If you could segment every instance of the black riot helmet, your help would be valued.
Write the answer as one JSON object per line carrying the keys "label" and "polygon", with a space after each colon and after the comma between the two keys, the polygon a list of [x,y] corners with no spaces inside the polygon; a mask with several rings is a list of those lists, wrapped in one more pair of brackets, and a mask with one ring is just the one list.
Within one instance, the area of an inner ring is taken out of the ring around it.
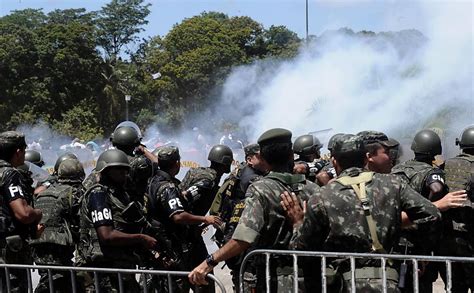
{"label": "black riot helmet", "polygon": [[129,161],[127,156],[123,151],[116,149],[112,149],[104,152],[98,157],[97,163],[95,168],[96,172],[102,172],[106,169],[110,167],[121,167],[130,168],[130,166]]}
{"label": "black riot helmet", "polygon": [[123,121],[116,126],[115,130],[121,127],[129,127],[134,128],[137,132],[140,139],[142,139],[143,138],[142,133],[138,125],[135,123],[131,121]]}
{"label": "black riot helmet", "polygon": [[416,154],[421,154],[433,156],[440,155],[442,152],[442,147],[440,137],[434,131],[427,129],[420,131],[416,134],[412,143],[411,148]]}
{"label": "black riot helmet", "polygon": [[78,159],[76,155],[72,153],[65,153],[58,157],[58,159],[56,161],[54,168],[54,173],[57,174],[58,172],[59,167],[61,163],[67,159]]}
{"label": "black riot helmet", "polygon": [[321,142],[317,138],[312,135],[303,135],[298,137],[295,141],[293,145],[293,151],[300,156],[310,156],[308,155],[319,153],[319,150],[322,146]]}
{"label": "black riot helmet", "polygon": [[84,180],[85,176],[85,172],[83,167],[79,160],[75,159],[66,159],[60,163],[58,170],[58,179],[61,180],[70,180],[82,182]]}
{"label": "black riot helmet", "polygon": [[474,148],[474,125],[473,125],[464,129],[461,135],[461,136],[460,140],[458,137],[456,140],[456,145],[459,145],[461,149],[470,149]]}
{"label": "black riot helmet", "polygon": [[231,149],[228,146],[224,145],[214,145],[209,152],[208,156],[208,160],[215,163],[221,164],[227,167],[229,167],[228,168],[230,172],[230,167],[233,161],[233,153]]}
{"label": "black riot helmet", "polygon": [[31,162],[39,167],[43,167],[45,163],[43,161],[41,153],[35,150],[27,150],[25,153],[25,161]]}
{"label": "black riot helmet", "polygon": [[140,138],[138,132],[134,128],[126,126],[116,128],[111,137],[111,141],[113,145],[117,148],[122,150],[128,153],[140,144]]}

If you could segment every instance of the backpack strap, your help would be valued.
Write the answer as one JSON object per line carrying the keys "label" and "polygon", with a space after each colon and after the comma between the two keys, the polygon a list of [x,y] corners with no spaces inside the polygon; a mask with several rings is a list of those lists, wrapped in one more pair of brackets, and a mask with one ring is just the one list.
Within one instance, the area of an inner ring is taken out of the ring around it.
{"label": "backpack strap", "polygon": [[376,225],[375,221],[372,216],[370,201],[368,200],[366,192],[366,184],[372,180],[374,172],[364,172],[355,177],[346,176],[336,179],[339,183],[345,186],[350,186],[355,192],[362,204],[362,206],[369,229],[371,235],[372,245],[372,250],[379,253],[387,253],[383,247],[378,238]]}

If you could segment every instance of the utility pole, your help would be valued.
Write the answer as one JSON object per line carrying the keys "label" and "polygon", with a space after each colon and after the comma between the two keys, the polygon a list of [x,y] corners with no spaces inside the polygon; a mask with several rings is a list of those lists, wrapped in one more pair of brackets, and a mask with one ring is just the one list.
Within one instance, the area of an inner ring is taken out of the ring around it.
{"label": "utility pole", "polygon": [[308,33],[309,29],[307,28],[309,28],[308,23],[308,0],[306,0],[305,10],[306,14],[306,42],[308,42]]}
{"label": "utility pole", "polygon": [[131,99],[131,95],[125,95],[126,107],[126,121],[129,121],[129,102]]}

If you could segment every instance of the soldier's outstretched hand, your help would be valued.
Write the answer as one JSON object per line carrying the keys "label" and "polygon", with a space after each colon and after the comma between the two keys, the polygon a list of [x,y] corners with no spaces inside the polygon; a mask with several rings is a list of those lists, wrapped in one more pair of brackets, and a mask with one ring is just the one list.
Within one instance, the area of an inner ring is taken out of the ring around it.
{"label": "soldier's outstretched hand", "polygon": [[205,224],[209,225],[213,225],[216,229],[220,227],[222,224],[223,223],[221,218],[217,216],[206,216],[205,219]]}
{"label": "soldier's outstretched hand", "polygon": [[447,194],[442,198],[434,203],[439,210],[441,211],[445,211],[454,208],[458,208],[463,206],[466,202],[468,198],[465,190],[459,190],[461,191],[457,191],[451,192]]}
{"label": "soldier's outstretched hand", "polygon": [[286,191],[281,194],[281,199],[282,199],[280,203],[283,208],[285,211],[288,219],[292,222],[293,226],[299,225],[303,222],[305,211],[306,213],[306,201],[303,202],[303,207],[300,203],[300,202],[296,196],[296,194],[292,192],[291,195],[287,192]]}

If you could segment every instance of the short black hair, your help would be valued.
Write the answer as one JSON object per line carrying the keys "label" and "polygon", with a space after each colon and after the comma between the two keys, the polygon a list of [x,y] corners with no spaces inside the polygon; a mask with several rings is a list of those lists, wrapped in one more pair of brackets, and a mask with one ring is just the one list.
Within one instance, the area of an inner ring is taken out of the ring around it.
{"label": "short black hair", "polygon": [[293,152],[291,143],[273,143],[267,145],[261,146],[260,154],[265,161],[269,164],[273,166],[281,166],[289,164],[289,158]]}
{"label": "short black hair", "polygon": [[365,147],[366,152],[367,152],[372,155],[375,155],[380,148],[384,148],[384,146],[382,144],[378,143],[369,143],[371,144],[366,144]]}
{"label": "short black hair", "polygon": [[0,159],[8,162],[10,161],[15,153],[18,149],[24,149],[27,148],[23,145],[20,146],[15,144],[9,143],[0,143]]}
{"label": "short black hair", "polygon": [[346,152],[333,154],[333,158],[334,157],[341,168],[343,170],[353,167],[363,168],[365,165],[365,161],[366,157],[365,152],[361,151],[350,151]]}

